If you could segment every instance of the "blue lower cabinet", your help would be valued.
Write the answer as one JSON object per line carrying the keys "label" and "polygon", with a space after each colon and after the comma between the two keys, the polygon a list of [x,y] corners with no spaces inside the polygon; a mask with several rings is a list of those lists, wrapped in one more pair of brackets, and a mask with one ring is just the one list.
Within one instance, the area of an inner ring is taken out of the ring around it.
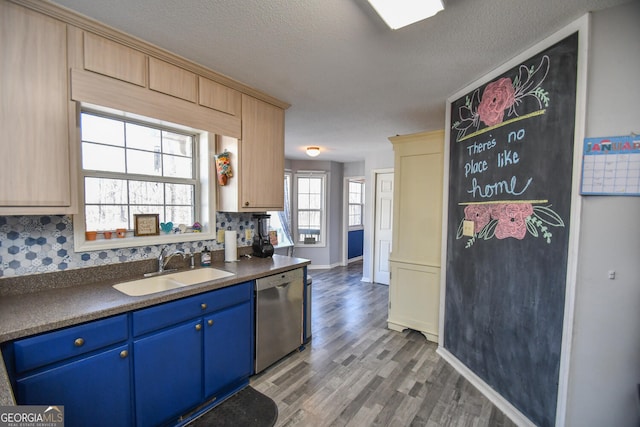
{"label": "blue lower cabinet", "polygon": [[247,379],[251,373],[252,363],[251,339],[253,338],[251,319],[250,302],[248,301],[242,304],[220,311],[204,318],[205,331],[204,338],[204,375],[205,399],[210,397],[234,384]]}
{"label": "blue lower cabinet", "polygon": [[106,426],[133,426],[130,386],[129,348],[127,344],[113,349],[17,379],[17,403],[23,405],[64,405],[65,423],[66,427]]}
{"label": "blue lower cabinet", "polygon": [[198,319],[134,341],[134,375],[136,422],[137,426],[154,426],[163,424],[197,406],[202,400],[202,320]]}
{"label": "blue lower cabinet", "polygon": [[181,417],[195,410],[203,410],[205,404],[218,402],[247,385],[253,364],[253,281],[240,284],[120,315],[3,344],[3,353],[18,405],[64,405],[66,427],[127,426],[149,427],[181,424],[187,421]]}

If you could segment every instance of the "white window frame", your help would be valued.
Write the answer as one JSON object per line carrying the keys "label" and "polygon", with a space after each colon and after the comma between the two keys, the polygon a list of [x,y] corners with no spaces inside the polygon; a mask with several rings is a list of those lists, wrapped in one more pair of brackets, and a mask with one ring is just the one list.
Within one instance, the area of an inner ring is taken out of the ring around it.
{"label": "white window frame", "polygon": [[[364,220],[365,198],[365,184],[364,179],[348,179],[347,184],[347,218],[348,230],[351,231],[361,230],[364,229]],[[361,199],[360,203],[350,203],[350,187],[351,183],[356,183],[360,184],[361,190]],[[350,206],[355,205],[360,206],[360,224],[354,225],[349,225],[350,217]]]}
{"label": "white window frame", "polygon": [[[327,215],[327,189],[328,173],[324,171],[299,171],[294,174],[294,191],[292,199],[293,207],[292,229],[295,247],[326,247],[327,243],[326,241]],[[312,244],[300,242],[300,236],[298,232],[298,182],[299,178],[318,178],[322,179],[321,196],[320,223],[320,228],[319,241]]]}
{"label": "white window frame", "polygon": [[130,230],[125,238],[118,238],[114,235],[111,239],[104,239],[99,236],[98,240],[86,241],[85,230],[85,204],[84,173],[81,163],[81,142],[79,125],[77,140],[79,145],[76,163],[78,170],[78,214],[73,215],[74,231],[74,251],[79,252],[136,247],[216,239],[215,186],[216,179],[213,159],[215,155],[215,134],[174,123],[164,121],[106,108],[82,108],[82,111],[108,116],[127,121],[135,121],[194,134],[198,140],[197,151],[194,146],[193,158],[196,165],[196,177],[198,184],[194,195],[195,199],[196,219],[202,226],[202,231],[198,233],[160,234],[156,236],[134,236]]}
{"label": "white window frame", "polygon": [[[294,231],[292,221],[293,212],[292,205],[292,195],[293,179],[293,175],[291,171],[285,170],[284,177],[284,181],[283,185],[286,187],[284,205],[289,207],[289,217],[285,219],[289,222],[288,223],[290,230],[293,234]],[[279,233],[278,245],[274,248],[281,248],[290,247],[294,245],[295,237],[292,234],[291,239],[291,242],[284,240],[285,236],[283,236]],[[270,227],[275,228],[273,227],[274,221],[274,216],[278,216],[278,221],[280,220],[279,215],[281,211],[269,211],[266,213],[271,215],[270,222]]]}

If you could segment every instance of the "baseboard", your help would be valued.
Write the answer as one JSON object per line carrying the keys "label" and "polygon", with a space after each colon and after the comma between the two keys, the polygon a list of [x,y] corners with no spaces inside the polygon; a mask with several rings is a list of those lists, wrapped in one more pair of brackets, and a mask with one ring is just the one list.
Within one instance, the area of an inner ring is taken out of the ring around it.
{"label": "baseboard", "polygon": [[359,256],[357,257],[351,258],[347,260],[347,264],[349,264],[353,262],[361,261],[363,260],[363,256]]}
{"label": "baseboard", "polygon": [[535,427],[535,424],[533,423],[508,401],[493,389],[483,380],[474,373],[465,365],[447,350],[440,345],[436,352],[458,372],[473,385],[499,409],[518,426]]}
{"label": "baseboard", "polygon": [[311,264],[307,265],[307,269],[310,270],[330,269],[337,267],[342,266],[342,264],[338,262],[339,263],[336,263],[328,265],[317,265]]}

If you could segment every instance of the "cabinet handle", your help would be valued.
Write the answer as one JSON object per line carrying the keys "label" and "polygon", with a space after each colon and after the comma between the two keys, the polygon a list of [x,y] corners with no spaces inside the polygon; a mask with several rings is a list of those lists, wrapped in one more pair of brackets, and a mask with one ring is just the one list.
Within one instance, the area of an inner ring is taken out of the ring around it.
{"label": "cabinet handle", "polygon": [[122,350],[120,353],[120,357],[122,358],[126,358],[128,355],[128,351],[126,350]]}
{"label": "cabinet handle", "polygon": [[201,305],[201,309],[204,310],[207,308],[207,304],[206,303],[202,303]]}
{"label": "cabinet handle", "polygon": [[201,324],[197,324],[195,327],[196,330],[199,331],[201,330],[202,326]]}
{"label": "cabinet handle", "polygon": [[85,342],[83,338],[78,338],[74,341],[74,345],[77,347],[80,347],[84,345]]}
{"label": "cabinet handle", "polygon": [[208,325],[211,326],[214,324],[214,321],[211,319],[207,321]]}
{"label": "cabinet handle", "polygon": [[250,205],[249,201],[245,201],[244,206],[248,206],[247,207]]}

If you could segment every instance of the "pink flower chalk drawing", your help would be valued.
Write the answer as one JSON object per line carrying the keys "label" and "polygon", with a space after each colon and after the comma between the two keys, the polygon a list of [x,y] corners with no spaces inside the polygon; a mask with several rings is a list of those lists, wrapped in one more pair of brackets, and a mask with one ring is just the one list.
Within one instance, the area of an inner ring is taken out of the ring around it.
{"label": "pink flower chalk drawing", "polygon": [[465,220],[474,222],[474,235],[467,240],[466,248],[471,247],[478,239],[489,240],[494,237],[500,240],[510,238],[522,240],[529,234],[534,237],[542,237],[547,244],[551,243],[552,234],[549,227],[564,227],[564,223],[561,217],[550,206],[534,206],[530,203],[498,202],[483,204],[469,204],[464,209],[464,216],[459,225],[455,239],[463,239],[463,224]]}
{"label": "pink flower chalk drawing", "polygon": [[504,118],[505,110],[512,107],[515,101],[515,92],[510,78],[505,77],[490,83],[485,87],[480,103],[477,110],[480,120],[488,126],[492,126],[503,122]]}
{"label": "pink flower chalk drawing", "polygon": [[548,107],[550,102],[549,93],[541,87],[549,71],[550,59],[546,54],[541,59],[539,64],[530,66],[520,65],[518,69],[518,75],[513,78],[503,77],[487,84],[480,96],[480,87],[465,98],[465,103],[458,108],[458,116],[452,124],[452,129],[457,131],[456,141],[460,141],[475,133],[481,133],[480,127],[482,122],[489,128],[501,125],[509,117],[511,121],[536,112],[530,111],[521,111],[524,99],[530,97],[537,101],[538,112],[542,112],[544,108]]}

